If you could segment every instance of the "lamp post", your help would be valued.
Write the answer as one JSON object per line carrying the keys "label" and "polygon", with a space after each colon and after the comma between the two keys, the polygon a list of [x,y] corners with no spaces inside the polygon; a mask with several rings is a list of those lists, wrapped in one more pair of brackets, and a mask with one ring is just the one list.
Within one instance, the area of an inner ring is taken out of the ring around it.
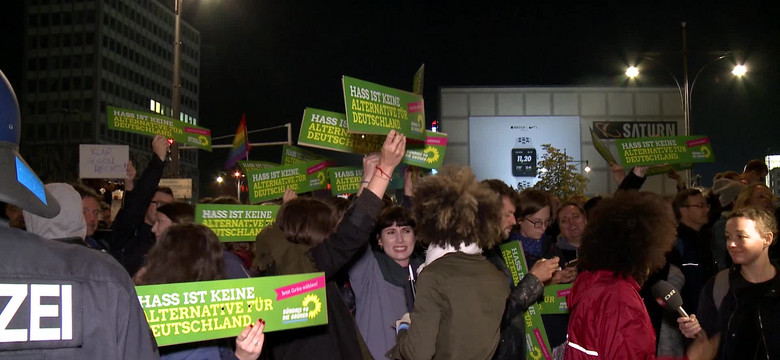
{"label": "lamp post", "polygon": [[[721,54],[701,67],[694,76],[692,81],[689,81],[688,56],[686,28],[686,22],[682,22],[682,32],[683,48],[682,52],[683,60],[683,80],[682,85],[673,72],[668,69],[664,63],[654,58],[653,56],[645,54],[638,56],[641,58],[661,65],[671,76],[674,80],[680,94],[681,101],[684,120],[684,135],[690,135],[691,105],[691,97],[697,80],[704,70],[713,64],[727,58],[732,58],[738,62],[739,60],[734,52],[725,52]],[[746,66],[738,63],[732,70],[732,74],[738,77],[744,76],[748,70]],[[640,70],[635,64],[627,68],[625,73],[629,78],[634,79],[640,75]]]}
{"label": "lamp post", "polygon": [[240,173],[241,172],[237,170],[233,174],[235,178],[237,195],[236,197],[239,202],[241,202],[241,188],[242,178],[246,176],[245,175]]}
{"label": "lamp post", "polygon": [[[174,0],[174,10],[175,14],[174,31],[173,71],[172,90],[172,117],[175,119],[180,119],[180,90],[181,84],[180,80],[181,32],[182,0]],[[171,146],[171,170],[173,177],[178,177],[179,173],[179,145],[175,141]]]}
{"label": "lamp post", "polygon": [[[726,52],[722,53],[712,60],[702,66],[693,77],[693,81],[689,81],[688,52],[687,45],[686,22],[681,22],[682,32],[683,81],[682,85],[673,72],[668,69],[663,62],[657,60],[652,56],[646,54],[639,57],[661,65],[671,76],[675,82],[680,95],[684,120],[684,128],[683,135],[690,135],[691,121],[691,96],[698,78],[706,68],[715,63],[727,58],[733,58],[737,63],[732,70],[732,74],[738,77],[744,76],[747,71],[747,67],[742,64],[738,64],[739,60],[734,52]],[[634,79],[640,75],[640,70],[637,66],[633,65],[627,68],[625,73],[629,78]],[[691,179],[691,169],[685,170],[687,179]]]}

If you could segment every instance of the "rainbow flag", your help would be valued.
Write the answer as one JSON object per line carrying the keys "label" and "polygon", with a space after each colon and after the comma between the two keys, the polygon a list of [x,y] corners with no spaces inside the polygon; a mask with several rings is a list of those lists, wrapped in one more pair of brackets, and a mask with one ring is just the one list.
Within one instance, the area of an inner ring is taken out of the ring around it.
{"label": "rainbow flag", "polygon": [[236,165],[239,160],[244,159],[249,159],[249,152],[251,148],[250,144],[248,140],[246,123],[245,118],[245,114],[242,114],[242,118],[233,141],[233,147],[225,163],[225,169],[229,169]]}

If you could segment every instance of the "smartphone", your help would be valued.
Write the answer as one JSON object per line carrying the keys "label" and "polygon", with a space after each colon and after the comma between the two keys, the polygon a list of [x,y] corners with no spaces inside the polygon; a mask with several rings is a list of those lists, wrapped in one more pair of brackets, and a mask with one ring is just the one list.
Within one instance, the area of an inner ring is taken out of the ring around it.
{"label": "smartphone", "polygon": [[578,260],[576,257],[575,259],[568,261],[565,265],[566,268],[572,267],[576,267],[578,262]]}

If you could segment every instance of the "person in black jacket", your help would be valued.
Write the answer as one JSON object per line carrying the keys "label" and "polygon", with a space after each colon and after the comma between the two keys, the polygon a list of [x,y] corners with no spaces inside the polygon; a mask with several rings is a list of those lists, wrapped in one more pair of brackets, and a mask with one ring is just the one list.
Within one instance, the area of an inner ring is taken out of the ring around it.
{"label": "person in black jacket", "polygon": [[298,198],[287,201],[280,209],[274,226],[265,229],[256,237],[256,255],[253,265],[264,275],[283,275],[321,271],[325,273],[326,283],[328,325],[305,328],[267,334],[266,345],[273,359],[371,359],[370,354],[358,331],[355,323],[339,293],[334,277],[356,254],[365,249],[377,215],[383,206],[382,198],[387,188],[392,172],[404,156],[406,139],[402,134],[392,131],[387,136],[377,163],[368,161],[377,157],[368,156],[364,158],[364,176],[370,179],[365,191],[359,194],[353,207],[346,212],[335,233],[331,232],[337,220],[334,211],[324,202],[310,198]]}
{"label": "person in black jacket", "polygon": [[780,277],[777,264],[769,260],[769,249],[772,244],[777,242],[777,223],[774,216],[762,209],[747,207],[733,211],[727,218],[726,231],[727,247],[734,264],[731,268],[723,270],[709,280],[702,290],[699,300],[698,315],[678,318],[680,330],[689,338],[701,337],[701,331],[708,335],[720,338],[720,344],[717,359],[773,359],[780,358]]}
{"label": "person in black jacket", "polygon": [[155,242],[151,229],[157,207],[174,200],[171,188],[159,188],[158,184],[162,174],[169,145],[166,138],[157,134],[152,141],[153,154],[146,169],[136,184],[132,183],[135,176],[135,167],[128,163],[128,178],[125,185],[124,205],[117,214],[111,227],[112,233],[111,253],[125,268],[131,277],[143,266],[144,257]]}

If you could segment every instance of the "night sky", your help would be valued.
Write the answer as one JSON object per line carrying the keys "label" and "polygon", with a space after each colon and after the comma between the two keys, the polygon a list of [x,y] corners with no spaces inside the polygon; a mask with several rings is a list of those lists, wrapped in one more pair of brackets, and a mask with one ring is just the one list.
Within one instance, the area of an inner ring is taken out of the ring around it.
{"label": "night sky", "polygon": [[[716,171],[737,170],[749,159],[763,157],[767,152],[779,153],[777,120],[780,114],[778,61],[780,57],[780,13],[766,3],[656,1],[640,3],[590,1],[570,4],[558,1],[513,1],[508,4],[474,1],[462,3],[419,1],[350,2],[336,1],[305,2],[241,0],[184,0],[184,19],[199,30],[202,38],[201,65],[200,125],[211,128],[214,136],[233,134],[242,114],[246,113],[249,130],[292,122],[295,139],[305,106],[344,112],[341,79],[342,74],[393,87],[411,90],[413,74],[425,62],[425,87],[427,123],[438,117],[439,86],[625,86],[624,72],[630,53],[654,52],[682,80],[681,21],[687,21],[691,77],[719,51],[740,51],[749,67],[748,79],[733,81],[728,60],[711,65],[700,76],[692,96],[692,134],[710,135],[718,162],[695,167],[707,185]],[[0,2],[2,38],[5,50],[0,54],[0,67],[18,88],[21,77],[23,38],[21,7],[15,0]],[[216,150],[211,154],[201,152],[201,183],[213,180],[229,150]],[[647,71],[645,85],[675,85],[668,73],[658,66]],[[279,161],[281,147],[254,148],[250,156],[256,160]],[[279,132],[273,139],[250,134],[251,141],[281,141]]]}

